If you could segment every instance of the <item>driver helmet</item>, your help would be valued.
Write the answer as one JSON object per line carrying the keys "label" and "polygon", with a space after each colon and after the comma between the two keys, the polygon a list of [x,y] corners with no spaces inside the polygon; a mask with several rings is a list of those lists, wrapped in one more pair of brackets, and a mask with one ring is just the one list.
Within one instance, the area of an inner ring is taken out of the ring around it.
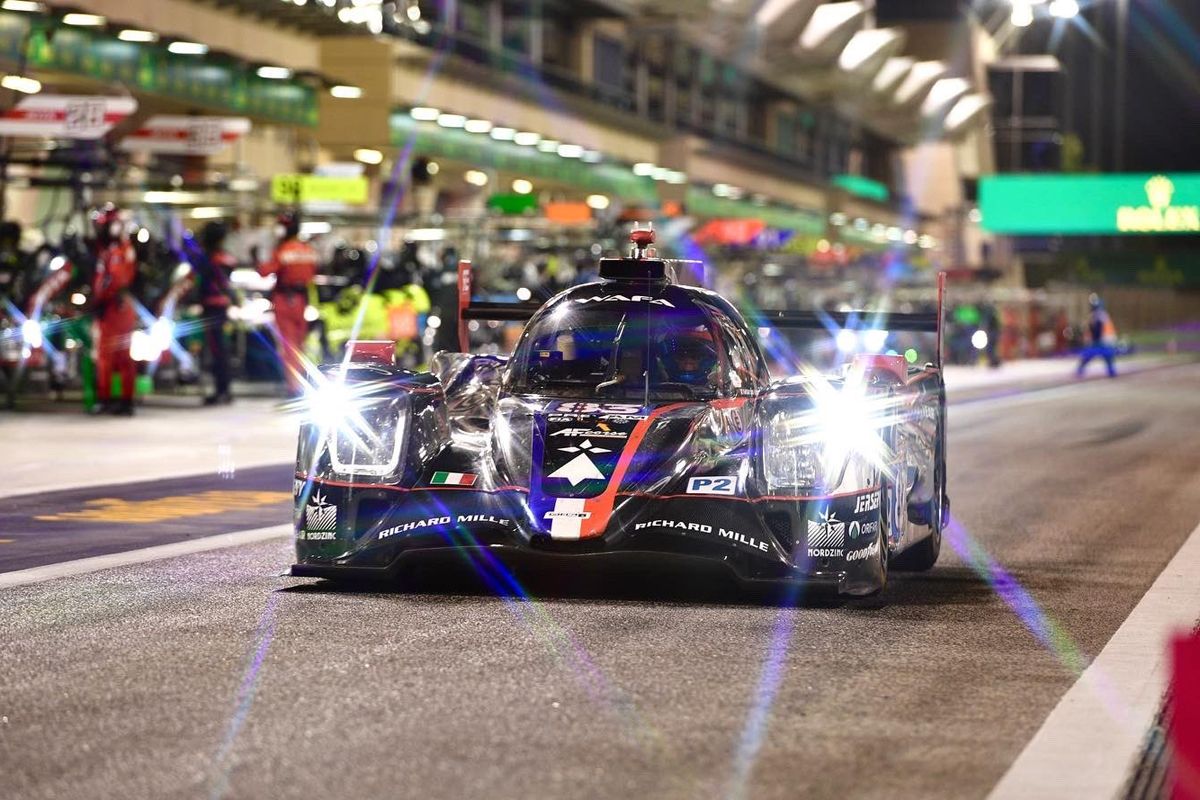
{"label": "driver helmet", "polygon": [[708,383],[709,377],[717,363],[717,352],[712,333],[703,326],[671,332],[661,337],[658,344],[660,361],[668,382],[685,383],[691,385],[704,385]]}

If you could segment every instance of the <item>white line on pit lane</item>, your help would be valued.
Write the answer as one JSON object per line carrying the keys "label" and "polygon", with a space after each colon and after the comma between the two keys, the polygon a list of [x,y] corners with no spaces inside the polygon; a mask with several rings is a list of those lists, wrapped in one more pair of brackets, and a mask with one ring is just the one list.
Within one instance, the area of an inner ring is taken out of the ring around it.
{"label": "white line on pit lane", "polygon": [[285,524],[216,535],[128,551],[80,559],[0,574],[0,589],[36,583],[113,568],[220,549],[256,543],[286,537],[292,534],[293,528],[291,524]]}
{"label": "white line on pit lane", "polygon": [[1168,647],[1171,634],[1190,631],[1200,617],[1200,525],[1193,532],[1099,654],[1060,701],[989,796],[989,800],[1052,798],[1056,800],[1114,798],[1122,791],[1162,701],[1169,681]]}

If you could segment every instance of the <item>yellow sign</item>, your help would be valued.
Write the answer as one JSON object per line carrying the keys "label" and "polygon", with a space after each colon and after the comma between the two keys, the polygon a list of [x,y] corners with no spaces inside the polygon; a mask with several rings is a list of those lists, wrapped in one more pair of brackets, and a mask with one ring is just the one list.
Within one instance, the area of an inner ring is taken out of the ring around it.
{"label": "yellow sign", "polygon": [[86,501],[84,509],[35,517],[38,521],[91,521],[137,523],[158,522],[175,518],[218,514],[292,501],[292,496],[289,492],[267,491],[251,491],[213,490],[196,494],[164,497],[145,501],[130,501],[113,498],[105,498]]}
{"label": "yellow sign", "polygon": [[1117,219],[1118,231],[1135,233],[1140,232],[1200,232],[1200,206],[1172,206],[1171,202],[1175,191],[1174,183],[1164,175],[1157,175],[1146,181],[1145,188],[1149,204],[1145,206],[1122,206],[1118,208]]}
{"label": "yellow sign", "polygon": [[291,204],[315,202],[362,205],[367,203],[369,194],[369,180],[364,176],[328,176],[301,174],[279,174],[272,179],[272,201],[281,204]]}

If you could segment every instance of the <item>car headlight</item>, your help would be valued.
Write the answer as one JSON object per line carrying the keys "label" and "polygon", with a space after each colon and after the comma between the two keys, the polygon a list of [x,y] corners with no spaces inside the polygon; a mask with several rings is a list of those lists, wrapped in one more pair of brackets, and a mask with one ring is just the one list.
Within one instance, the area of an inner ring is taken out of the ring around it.
{"label": "car headlight", "polygon": [[799,441],[794,430],[793,415],[781,411],[770,419],[767,426],[764,451],[767,483],[772,487],[797,487],[812,488],[824,483],[824,470],[821,463],[822,449],[817,442]]}
{"label": "car headlight", "polygon": [[405,396],[385,391],[382,387],[368,383],[348,384],[335,377],[312,389],[306,397],[308,423],[317,427],[320,436],[326,443],[332,469],[340,474],[382,477],[394,473],[399,464],[407,421],[407,402]]}
{"label": "car headlight", "polygon": [[822,377],[809,382],[807,397],[782,398],[768,405],[763,445],[764,470],[769,489],[796,488],[824,493],[847,492],[869,488],[877,482],[877,472],[890,470],[892,455],[880,432],[893,422],[893,401],[883,394],[869,394],[858,380],[849,380],[837,387]]}

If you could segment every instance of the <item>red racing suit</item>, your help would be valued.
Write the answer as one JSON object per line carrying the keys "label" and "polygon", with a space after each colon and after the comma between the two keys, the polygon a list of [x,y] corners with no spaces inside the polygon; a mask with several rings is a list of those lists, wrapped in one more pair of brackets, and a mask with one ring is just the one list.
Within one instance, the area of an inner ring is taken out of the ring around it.
{"label": "red racing suit", "polygon": [[308,289],[317,271],[318,255],[312,247],[294,238],[282,241],[267,262],[259,265],[258,271],[262,276],[276,275],[276,284],[271,298],[277,327],[277,344],[289,392],[296,393],[302,388],[301,378],[305,373],[302,360],[302,350],[309,326],[303,315],[308,304]]}
{"label": "red racing suit", "polygon": [[131,337],[136,325],[136,312],[127,294],[136,274],[136,256],[133,248],[128,242],[117,242],[109,245],[100,252],[93,281],[93,296],[98,330],[96,340],[97,364],[97,397],[102,403],[111,400],[112,380],[114,372],[121,376],[121,400],[133,401],[136,378],[136,366],[130,354]]}

